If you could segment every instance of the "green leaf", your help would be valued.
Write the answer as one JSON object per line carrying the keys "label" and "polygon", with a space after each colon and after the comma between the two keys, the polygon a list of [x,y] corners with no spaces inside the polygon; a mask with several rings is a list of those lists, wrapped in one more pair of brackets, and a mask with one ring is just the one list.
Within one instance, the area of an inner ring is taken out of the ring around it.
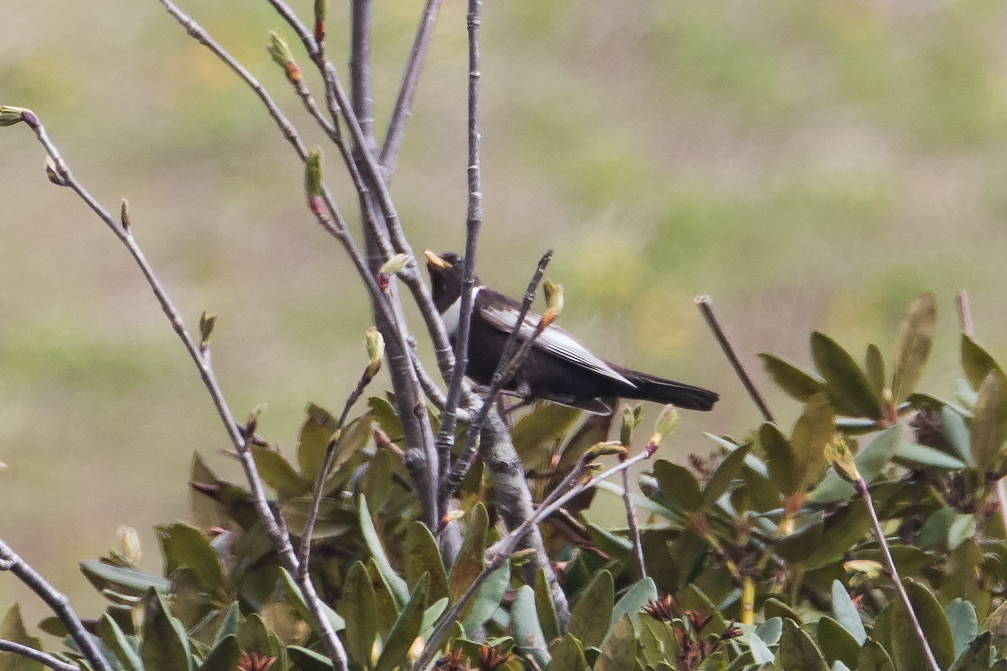
{"label": "green leaf", "polygon": [[557,469],[563,471],[574,464],[591,447],[600,442],[604,442],[607,438],[612,424],[613,414],[603,415],[594,414],[586,417],[580,426],[573,434],[564,447],[558,463]]}
{"label": "green leaf", "polygon": [[141,648],[141,658],[145,671],[192,671],[192,664],[188,639],[184,628],[180,621],[171,616],[161,594],[152,588],[148,592],[144,601],[143,642]]}
{"label": "green leaf", "polygon": [[[137,647],[133,645],[113,618],[106,613],[98,620],[96,633],[105,645],[115,656],[118,661],[126,671],[144,671],[143,666]],[[3,638],[10,638],[7,634]]]}
{"label": "green leaf", "polygon": [[464,621],[464,630],[466,635],[470,635],[485,624],[500,607],[502,601],[510,586],[510,563],[508,559],[502,566],[491,573],[482,584],[477,595],[473,600]]}
{"label": "green leaf", "polygon": [[798,419],[789,442],[796,458],[795,473],[799,480],[798,491],[803,491],[819,480],[827,465],[825,447],[833,439],[835,432],[835,414],[826,395],[820,394],[809,399],[802,414]]}
{"label": "green leaf", "polygon": [[93,586],[100,591],[108,590],[114,593],[137,597],[145,595],[151,588],[167,593],[171,587],[169,581],[159,576],[136,569],[109,565],[97,560],[85,560],[79,564],[81,571]]}
{"label": "green leaf", "polygon": [[218,641],[199,667],[200,671],[218,671],[224,669],[234,669],[240,661],[241,650],[238,642],[237,635],[229,635]]}
{"label": "green leaf", "polygon": [[342,596],[338,605],[338,611],[346,622],[345,643],[347,651],[353,660],[362,666],[370,667],[371,653],[377,630],[377,615],[375,591],[365,566],[359,561],[351,565],[344,582]]}
{"label": "green leaf", "polygon": [[805,402],[812,396],[823,391],[825,383],[788,361],[769,353],[764,352],[757,355],[762,359],[766,371],[783,391],[798,401]]}
{"label": "green leaf", "polygon": [[680,465],[664,460],[659,460],[654,466],[654,476],[658,481],[662,496],[669,501],[673,501],[687,511],[698,511],[703,504],[703,499],[698,481],[691,471]]}
{"label": "green leaf", "polygon": [[520,419],[515,425],[512,432],[513,445],[525,469],[540,469],[548,467],[550,458],[557,444],[567,432],[581,414],[580,410],[562,405],[539,401],[531,412]]}
{"label": "green leaf", "polygon": [[932,293],[925,293],[913,301],[908,308],[906,315],[900,326],[896,349],[892,388],[894,399],[897,404],[908,398],[918,384],[931,351],[936,327],[937,313],[936,301]]}
{"label": "green leaf", "polygon": [[[941,668],[947,668],[954,660],[955,645],[952,630],[943,610],[934,595],[920,583],[906,579],[903,584],[928,642],[937,661]],[[904,605],[898,600],[890,622],[890,628],[892,643],[892,656],[897,669],[926,669],[926,663],[920,642],[917,638]]]}
{"label": "green leaf", "polygon": [[177,522],[165,527],[156,527],[155,531],[158,537],[165,563],[164,573],[169,576],[181,567],[190,568],[201,586],[210,596],[217,596],[218,592],[226,588],[226,570],[220,557],[212,546],[208,538],[199,530],[186,524]]}
{"label": "green leaf", "polygon": [[1002,369],[992,356],[969,336],[963,333],[961,341],[961,362],[964,373],[972,389],[978,391],[982,383],[990,373],[996,372],[1002,380],[1005,376]]}
{"label": "green leaf", "polygon": [[397,486],[392,476],[396,463],[400,459],[387,450],[378,450],[374,457],[370,459],[366,469],[360,478],[356,489],[368,502],[369,507],[373,507],[375,511],[380,511],[384,505],[388,502]]}
{"label": "green leaf", "polygon": [[832,586],[833,612],[837,621],[855,640],[858,646],[862,646],[868,637],[859,612],[842,583],[838,580],[834,580]]}
{"label": "green leaf", "polygon": [[484,505],[480,502],[473,506],[469,513],[468,528],[449,578],[449,594],[451,602],[455,603],[468,588],[484,568],[484,555],[488,526],[488,514]]}
{"label": "green leaf", "polygon": [[430,599],[435,601],[448,596],[447,577],[438,547],[437,542],[427,527],[419,521],[413,521],[406,529],[403,541],[403,568],[407,584],[412,590],[424,573],[428,573],[430,577]]}
{"label": "green leaf", "polygon": [[330,671],[333,667],[332,661],[326,656],[309,649],[294,645],[291,645],[286,648],[290,658],[297,666],[300,671]]}
{"label": "green leaf", "polygon": [[946,453],[930,447],[913,443],[901,442],[896,450],[895,459],[899,461],[908,463],[920,467],[930,467],[951,470],[960,470],[965,468],[965,463]]}
{"label": "green leaf", "polygon": [[406,581],[397,574],[391,566],[374,525],[364,495],[357,496],[358,517],[361,528],[361,533],[375,563],[396,602],[396,606],[401,608],[409,599],[409,589]]}
{"label": "green leaf", "polygon": [[[314,615],[309,608],[301,590],[294,578],[286,569],[280,567],[281,583],[284,589],[285,601],[296,611],[300,618],[309,623],[316,632],[320,632],[320,628]],[[345,628],[345,620],[323,601],[320,605],[329,623],[335,631],[340,631]]]}
{"label": "green leaf", "polygon": [[777,645],[782,634],[783,620],[781,617],[771,617],[757,627],[756,626],[755,634],[768,645]]}
{"label": "green leaf", "polygon": [[601,644],[609,627],[610,619],[615,604],[615,592],[613,575],[604,569],[597,573],[592,581],[584,590],[572,609],[568,632],[580,641],[585,648],[595,647]]}
{"label": "green leaf", "polygon": [[284,499],[304,495],[312,491],[312,483],[298,474],[291,464],[278,452],[267,447],[252,445],[251,452],[262,480],[275,491],[280,499]]}
{"label": "green leaf", "polygon": [[370,414],[374,419],[382,430],[390,437],[393,442],[400,443],[404,441],[404,434],[401,422],[395,410],[392,406],[386,399],[378,397],[369,397],[368,402]]}
{"label": "green leaf", "polygon": [[984,627],[991,632],[992,637],[991,641],[994,646],[1002,656],[1007,649],[1007,601],[1004,601],[987,619]]}
{"label": "green leaf", "polygon": [[375,606],[377,617],[378,634],[385,639],[398,617],[400,609],[395,602],[390,590],[373,558],[369,558],[366,564],[367,570],[375,596]]}
{"label": "green leaf", "polygon": [[220,642],[225,638],[229,636],[238,634],[241,617],[239,603],[235,600],[228,608],[222,620],[214,641],[215,645]]}
{"label": "green leaf", "polygon": [[536,612],[547,641],[552,641],[560,637],[562,633],[559,622],[549,583],[544,568],[540,567],[537,571],[534,585]]}
{"label": "green leaf", "polygon": [[551,661],[546,671],[585,671],[588,665],[585,657],[583,647],[575,637],[567,633],[550,648]]}
{"label": "green leaf", "polygon": [[764,641],[758,635],[754,634],[749,637],[749,645],[753,660],[759,666],[772,663],[775,659],[775,655]]}
{"label": "green leaf", "polygon": [[875,395],[865,374],[851,355],[833,340],[823,333],[816,331],[811,335],[811,348],[814,362],[825,381],[826,392],[837,414],[853,417],[881,418],[881,410],[880,399]]}
{"label": "green leaf", "polygon": [[961,459],[970,466],[974,466],[971,448],[971,441],[969,429],[963,417],[949,406],[944,404],[941,411],[943,434],[957,457]]}
{"label": "green leaf", "polygon": [[785,618],[783,624],[783,631],[780,641],[778,652],[778,659],[783,671],[829,671],[825,659],[808,634],[801,629],[792,619]]}
{"label": "green leaf", "polygon": [[854,500],[848,505],[837,511],[827,519],[822,536],[813,554],[804,563],[806,571],[820,568],[838,560],[867,533],[871,525],[870,517],[862,500]]}
{"label": "green leaf", "polygon": [[979,633],[979,626],[977,613],[975,608],[971,603],[960,598],[956,598],[946,607],[945,612],[951,628],[955,644],[955,658],[959,658]]}
{"label": "green leaf", "polygon": [[865,372],[873,392],[881,399],[885,386],[885,365],[882,353],[878,347],[873,343],[868,345],[865,356]]}
{"label": "green leaf", "polygon": [[593,671],[633,671],[637,648],[637,641],[632,621],[628,614],[623,614],[614,626],[611,634],[605,643],[593,667]]}
{"label": "green leaf", "polygon": [[852,634],[837,621],[827,616],[822,616],[819,620],[817,626],[817,640],[822,653],[828,662],[834,662],[838,660],[850,667],[856,668],[861,645]]}
{"label": "green leaf", "polygon": [[704,488],[702,494],[703,499],[702,506],[703,510],[711,508],[724,493],[734,479],[738,477],[743,467],[750,448],[748,444],[728,453],[720,463]]}
{"label": "green leaf", "polygon": [[795,453],[789,442],[776,425],[765,423],[759,429],[759,443],[765,452],[770,481],[782,493],[789,496],[798,492],[800,483],[799,474],[796,464],[797,460]]}
{"label": "green leaf", "polygon": [[948,671],[986,671],[990,669],[991,647],[991,632],[984,632],[965,644],[965,648]]}
{"label": "green leaf", "polygon": [[413,642],[420,632],[424,613],[426,606],[429,583],[429,577],[425,577],[418,582],[411,596],[405,605],[390,633],[383,649],[375,666],[375,671],[390,671],[401,664]]}
{"label": "green leaf", "polygon": [[[859,451],[854,458],[855,465],[867,484],[871,484],[891,462],[901,444],[902,425],[897,424],[879,433],[868,446]],[[820,503],[834,503],[852,497],[855,493],[853,486],[838,476],[834,471],[830,471],[809,497],[813,501]]]}
{"label": "green leaf", "polygon": [[1001,372],[997,371],[989,373],[979,386],[977,403],[974,411],[971,432],[971,447],[972,459],[980,473],[985,473],[994,468],[1000,459],[1004,443],[1007,438],[1007,386]]}
{"label": "green leaf", "polygon": [[[0,638],[18,643],[37,650],[42,650],[40,638],[30,636],[25,628],[19,605],[15,603],[7,612],[0,627]],[[0,652],[0,671],[44,671],[45,667],[41,663],[13,653],[5,652]]]}
{"label": "green leaf", "polygon": [[789,606],[774,597],[769,597],[764,603],[763,608],[764,616],[767,621],[774,618],[778,618],[782,620],[790,619],[799,624],[803,619]]}
{"label": "green leaf", "polygon": [[972,514],[958,514],[948,529],[947,541],[949,550],[955,550],[966,540],[974,537],[977,529],[976,517]]}
{"label": "green leaf", "polygon": [[551,658],[547,649],[545,637],[536,612],[534,590],[526,585],[522,585],[517,592],[511,607],[511,623],[516,646],[520,648],[524,654],[528,655],[539,669],[544,669],[550,662]]}
{"label": "green leaf", "polygon": [[638,581],[629,587],[624,594],[615,605],[611,614],[609,627],[604,640],[611,636],[618,621],[624,614],[629,616],[635,628],[638,622],[639,614],[648,603],[659,598],[657,587],[653,579],[649,577]]}
{"label": "green leaf", "polygon": [[950,507],[943,507],[933,512],[926,520],[921,528],[919,536],[919,541],[920,547],[927,548],[945,539],[952,524],[957,517],[957,513],[955,509]]}
{"label": "green leaf", "polygon": [[882,645],[876,641],[869,639],[860,650],[857,668],[858,671],[897,671],[894,663]]}
{"label": "green leaf", "polygon": [[316,481],[323,464],[326,447],[338,425],[337,419],[328,410],[310,402],[306,406],[306,418],[300,429],[296,454],[301,476],[307,480],[312,482]]}

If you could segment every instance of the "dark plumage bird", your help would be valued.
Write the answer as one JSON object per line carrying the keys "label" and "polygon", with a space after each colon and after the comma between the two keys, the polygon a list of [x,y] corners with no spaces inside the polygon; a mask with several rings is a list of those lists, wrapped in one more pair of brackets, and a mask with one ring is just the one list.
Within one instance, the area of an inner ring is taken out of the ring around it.
{"label": "dark plumage bird", "polygon": [[[616,397],[651,401],[694,410],[710,410],[720,396],[715,392],[625,368],[600,359],[562,328],[550,324],[540,335],[505,390],[524,399],[542,399],[595,412],[608,412],[611,408],[603,399]],[[477,278],[474,293],[474,304],[470,328],[467,376],[482,386],[490,384],[509,334],[516,325],[520,304],[508,297],[480,284]],[[453,343],[458,329],[465,259],[451,252],[440,255],[427,251],[428,268],[431,278],[433,299]],[[541,320],[539,315],[529,312],[518,334],[527,339]]]}

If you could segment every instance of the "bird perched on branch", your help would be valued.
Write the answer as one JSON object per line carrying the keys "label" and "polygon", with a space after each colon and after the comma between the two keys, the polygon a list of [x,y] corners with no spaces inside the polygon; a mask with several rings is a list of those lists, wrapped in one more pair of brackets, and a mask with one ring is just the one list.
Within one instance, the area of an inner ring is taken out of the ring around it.
{"label": "bird perched on branch", "polygon": [[[618,398],[644,400],[673,405],[683,409],[710,410],[719,397],[716,392],[625,368],[603,360],[591,352],[564,329],[550,323],[536,338],[526,358],[503,389],[523,399],[543,399],[597,413],[606,413],[612,410],[603,399]],[[516,325],[520,309],[519,303],[483,285],[476,279],[474,290],[466,375],[480,385],[489,385],[496,370],[508,337]],[[427,251],[425,255],[431,280],[433,299],[453,343],[458,330],[465,261],[456,254],[448,252],[440,255]],[[528,312],[518,336],[525,340],[533,335],[541,319],[539,315]]]}

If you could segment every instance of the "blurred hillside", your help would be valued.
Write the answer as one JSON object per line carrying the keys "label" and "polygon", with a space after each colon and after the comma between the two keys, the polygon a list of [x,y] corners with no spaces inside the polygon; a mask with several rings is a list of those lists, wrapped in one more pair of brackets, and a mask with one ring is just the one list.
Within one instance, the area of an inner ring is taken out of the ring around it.
{"label": "blurred hillside", "polygon": [[[713,414],[687,417],[677,433],[681,450],[711,450],[699,431],[743,432],[759,421],[692,305],[696,293],[709,292],[750,365],[764,349],[807,364],[807,332],[823,328],[856,353],[874,338],[888,355],[903,308],[920,291],[935,291],[943,314],[929,380],[947,381],[956,361],[955,291],[970,290],[979,339],[997,356],[1007,349],[1004,252],[1007,235],[1007,5],[995,1],[801,0],[618,1],[514,0],[486,3],[483,25],[484,223],[479,271],[485,281],[517,296],[544,248],[556,249],[550,275],[567,286],[564,325],[613,361],[717,388],[724,398]],[[292,449],[306,400],[338,408],[364,363],[361,341],[370,321],[365,297],[339,247],[318,229],[303,204],[300,166],[252,94],[162,11],[158,2],[0,0],[0,102],[37,110],[76,174],[108,208],[129,197],[135,233],[192,327],[203,309],[221,314],[214,342],[214,364],[237,415],[267,401],[259,431]],[[25,127],[0,132],[0,462],[0,534],[91,615],[98,602],[72,563],[112,548],[120,523],[140,529],[150,568],[158,566],[151,525],[187,517],[186,475],[193,450],[201,450],[223,474],[237,475],[229,459],[216,453],[229,445],[197,376],[125,251],[73,195],[46,182],[42,151]],[[397,207],[415,249],[461,250],[464,240],[466,43],[463,2],[444,6],[393,185]],[[264,82],[313,143],[322,143],[264,49],[267,31],[281,24],[265,3],[225,1],[182,4]],[[375,53],[378,128],[383,128],[422,4],[420,0],[376,2]],[[345,6],[331,2],[330,55],[345,61]],[[328,172],[347,216],[357,208],[334,151],[328,150]],[[43,613],[11,578],[0,576],[0,607],[20,599],[30,615]],[[790,421],[797,411],[760,378],[780,415]]]}

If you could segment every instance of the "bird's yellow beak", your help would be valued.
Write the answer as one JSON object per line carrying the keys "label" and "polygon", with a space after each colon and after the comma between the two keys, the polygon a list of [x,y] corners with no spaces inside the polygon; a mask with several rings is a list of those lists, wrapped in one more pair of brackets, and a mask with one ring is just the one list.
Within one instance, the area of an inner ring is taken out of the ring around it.
{"label": "bird's yellow beak", "polygon": [[448,269],[452,267],[451,264],[430,250],[426,250],[424,254],[429,264],[442,269]]}

